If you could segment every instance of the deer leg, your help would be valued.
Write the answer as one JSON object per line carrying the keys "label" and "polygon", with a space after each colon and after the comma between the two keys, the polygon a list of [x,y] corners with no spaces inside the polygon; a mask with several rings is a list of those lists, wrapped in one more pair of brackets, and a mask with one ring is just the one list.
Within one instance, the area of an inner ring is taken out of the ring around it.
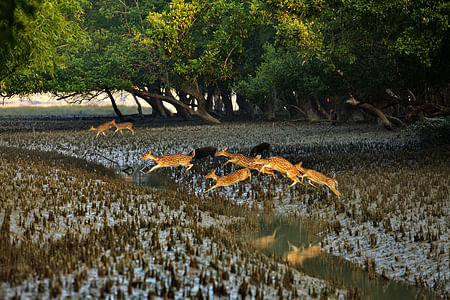
{"label": "deer leg", "polygon": [[299,177],[301,178],[301,182],[304,183],[304,175],[300,175]]}
{"label": "deer leg", "polygon": [[186,174],[188,170],[189,171],[193,166],[193,164],[188,164],[186,170],[185,168],[185,172]]}
{"label": "deer leg", "polygon": [[215,185],[209,189],[204,193],[206,193],[220,186],[216,184],[217,185]]}
{"label": "deer leg", "polygon": [[338,190],[333,187],[328,186],[330,189],[338,198],[340,201],[340,196],[341,194]]}
{"label": "deer leg", "polygon": [[273,178],[275,181],[276,183],[277,181],[277,179],[274,172],[271,173],[271,174]]}
{"label": "deer leg", "polygon": [[225,162],[222,166],[222,168],[227,164],[233,161],[229,160]]}
{"label": "deer leg", "polygon": [[320,188],[318,186],[314,185],[312,180],[307,177],[308,180],[308,184],[314,187],[315,188]]}
{"label": "deer leg", "polygon": [[161,165],[157,165],[153,166],[148,172],[147,170],[146,174],[152,173],[151,172],[162,167]]}
{"label": "deer leg", "polygon": [[259,174],[262,173],[265,168],[265,166],[264,164],[261,168],[260,170],[259,168]]}
{"label": "deer leg", "polygon": [[292,187],[299,182],[300,182],[296,176],[295,179],[291,178],[293,181],[293,183],[288,187],[291,188]]}

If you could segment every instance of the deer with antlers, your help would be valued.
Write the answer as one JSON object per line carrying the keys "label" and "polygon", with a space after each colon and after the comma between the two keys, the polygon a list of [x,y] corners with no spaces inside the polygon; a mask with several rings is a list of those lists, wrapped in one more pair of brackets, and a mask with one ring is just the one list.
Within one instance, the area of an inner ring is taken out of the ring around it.
{"label": "deer with antlers", "polygon": [[158,157],[151,154],[151,151],[149,151],[142,156],[141,160],[151,159],[158,165],[153,166],[150,170],[145,173],[148,174],[157,169],[164,167],[171,167],[182,166],[187,167],[186,172],[193,166],[190,162],[195,155],[195,148],[191,155],[179,154],[171,154]]}
{"label": "deer with antlers", "polygon": [[312,183],[312,182],[316,183],[320,185],[324,185],[327,186],[340,200],[341,193],[337,190],[336,186],[338,185],[338,181],[334,178],[330,178],[319,172],[311,169],[307,169],[302,167],[303,162],[299,162],[299,163],[295,165],[296,169],[303,173],[303,177],[305,177],[309,180],[309,184],[315,187]]}
{"label": "deer with antlers", "polygon": [[97,133],[96,137],[98,137],[99,134],[102,134],[106,136],[105,131],[113,127],[114,126],[113,124],[114,120],[112,120],[112,121],[104,123],[96,127],[93,126],[92,125],[88,131],[97,131]]}
{"label": "deer with antlers", "polygon": [[215,180],[216,184],[212,187],[205,192],[208,192],[218,187],[223,187],[232,185],[240,181],[243,181],[248,178],[251,183],[251,173],[249,169],[248,168],[244,168],[237,171],[231,174],[220,177],[215,174],[215,169],[208,173],[205,177],[206,178],[211,178]]}

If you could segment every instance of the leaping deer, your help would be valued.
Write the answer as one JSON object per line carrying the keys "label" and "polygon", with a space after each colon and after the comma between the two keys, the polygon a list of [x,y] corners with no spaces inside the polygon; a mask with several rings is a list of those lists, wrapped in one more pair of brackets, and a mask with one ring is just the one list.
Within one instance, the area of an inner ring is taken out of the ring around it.
{"label": "leaping deer", "polygon": [[236,183],[237,182],[242,181],[248,178],[251,183],[251,173],[249,169],[248,168],[244,168],[237,171],[231,174],[220,177],[215,174],[215,169],[208,173],[205,177],[206,178],[211,178],[215,180],[216,184],[212,187],[205,192],[208,192],[218,187],[230,186],[231,185]]}
{"label": "leaping deer", "polygon": [[148,174],[157,169],[163,167],[169,167],[182,166],[187,167],[186,172],[193,166],[190,162],[195,155],[195,148],[191,155],[179,154],[171,154],[158,157],[151,154],[151,151],[149,151],[142,156],[141,160],[151,159],[158,165],[153,166],[150,170],[145,173]]}
{"label": "leaping deer", "polygon": [[313,186],[315,186],[310,182],[314,182],[320,185],[326,185],[340,200],[341,193],[337,190],[336,186],[338,185],[338,181],[334,178],[330,178],[319,172],[311,169],[307,169],[302,167],[302,161],[295,165],[295,166],[299,171],[303,173],[303,177],[305,177],[309,180],[309,184]]}
{"label": "leaping deer", "polygon": [[254,158],[249,157],[245,155],[239,153],[235,154],[233,153],[227,152],[227,147],[226,147],[214,153],[214,156],[224,156],[230,159],[224,163],[223,166],[224,166],[228,163],[232,163],[241,166],[241,167],[254,169],[261,173],[269,175],[272,175],[274,179],[276,179],[274,174],[272,170],[269,168],[264,168],[263,170],[263,165],[261,164],[256,164],[252,165]]}
{"label": "leaping deer", "polygon": [[303,176],[295,167],[292,163],[285,159],[277,156],[272,157],[264,159],[261,159],[261,155],[257,155],[251,164],[251,166],[262,165],[261,172],[268,168],[275,170],[282,173],[292,180],[294,182],[289,186],[291,187],[300,182],[298,178],[299,177],[303,178]]}

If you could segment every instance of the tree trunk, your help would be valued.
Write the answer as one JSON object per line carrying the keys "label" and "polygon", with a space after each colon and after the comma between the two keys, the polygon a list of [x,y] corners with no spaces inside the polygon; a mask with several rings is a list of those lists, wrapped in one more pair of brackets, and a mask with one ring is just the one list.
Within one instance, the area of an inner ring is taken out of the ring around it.
{"label": "tree trunk", "polygon": [[228,118],[232,119],[234,115],[232,103],[232,100],[231,91],[227,90],[223,90],[222,93],[222,98],[224,105],[225,109],[225,113]]}
{"label": "tree trunk", "polygon": [[132,94],[133,97],[137,105],[138,115],[140,119],[143,119],[144,118],[142,110],[142,107],[135,94]]}
{"label": "tree trunk", "polygon": [[110,89],[105,87],[105,91],[109,97],[111,101],[112,106],[119,119],[122,121],[124,118],[122,114],[118,108],[114,98],[110,90]]}
{"label": "tree trunk", "polygon": [[[178,114],[185,120],[192,120],[192,117],[187,110],[183,107],[177,104],[173,103],[170,104],[174,105],[176,109]],[[192,99],[188,99],[187,96],[187,94],[181,91],[177,90],[176,92],[179,98],[179,100],[189,106],[191,106],[192,103],[191,102]]]}
{"label": "tree trunk", "polygon": [[316,102],[317,110],[324,116],[325,116],[326,119],[331,120],[331,117],[320,102],[319,98],[316,96],[314,96],[315,104]]}
{"label": "tree trunk", "polygon": [[312,102],[311,97],[307,97],[305,101],[305,105],[304,106],[307,117],[308,120],[312,121],[320,119],[320,118],[315,107]]}
{"label": "tree trunk", "polygon": [[236,100],[239,107],[239,111],[243,116],[248,117],[251,119],[255,118],[254,117],[253,111],[251,108],[251,107],[243,95],[239,94],[236,95]]}
{"label": "tree trunk", "polygon": [[143,99],[150,105],[152,106],[152,115],[155,117],[167,118],[168,116],[166,109],[163,105],[161,100],[160,99],[156,99],[152,97],[144,97]]}
{"label": "tree trunk", "polygon": [[209,87],[207,91],[207,96],[205,106],[207,112],[209,113],[213,112],[213,106],[214,102],[215,90],[213,87]]}
{"label": "tree trunk", "polygon": [[218,124],[220,123],[220,121],[213,117],[207,112],[206,107],[206,100],[203,93],[201,92],[200,91],[198,85],[196,89],[189,88],[189,87],[184,86],[180,89],[184,92],[195,98],[197,101],[197,110],[193,110],[190,108],[193,112],[191,113],[198,116],[204,120],[209,123]]}
{"label": "tree trunk", "polygon": [[270,103],[265,103],[261,105],[258,106],[261,108],[263,115],[263,119],[267,121],[269,121],[275,119],[275,113],[274,106]]}
{"label": "tree trunk", "polygon": [[191,96],[193,96],[197,99],[199,104],[197,110],[195,111],[189,106],[182,102],[183,101],[178,100],[171,95],[166,95],[156,94],[135,88],[128,88],[127,91],[133,93],[135,93],[141,97],[145,99],[145,97],[156,98],[160,100],[163,100],[175,106],[179,106],[183,108],[191,115],[196,115],[198,116],[208,123],[216,124],[220,124],[220,121],[211,116],[205,109],[204,101],[198,100],[199,95],[193,90],[194,95],[188,92]]}
{"label": "tree trunk", "polygon": [[347,100],[346,103],[356,106],[373,115],[377,116],[381,121],[386,129],[390,130],[394,130],[393,129],[392,123],[391,123],[383,112],[377,108],[368,103],[361,103],[352,97],[351,99]]}

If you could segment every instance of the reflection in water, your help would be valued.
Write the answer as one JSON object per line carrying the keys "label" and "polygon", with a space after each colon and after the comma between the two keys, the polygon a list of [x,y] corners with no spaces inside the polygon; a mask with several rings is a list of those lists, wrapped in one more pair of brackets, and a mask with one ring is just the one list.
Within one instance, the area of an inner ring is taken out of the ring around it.
{"label": "reflection in water", "polygon": [[278,228],[274,230],[274,231],[271,235],[267,235],[259,238],[250,242],[255,248],[262,249],[269,249],[275,241],[276,240],[275,237],[278,230]]}
{"label": "reflection in water", "polygon": [[[393,280],[385,280],[363,271],[355,265],[338,257],[325,253],[321,253],[320,240],[318,236],[319,225],[299,219],[288,219],[280,217],[265,216],[260,219],[260,230],[244,238],[256,248],[267,254],[274,254],[284,258],[290,264],[305,273],[318,278],[322,278],[330,282],[341,283],[344,287],[355,290],[355,286],[361,293],[361,298],[366,299],[413,299],[424,298],[433,299],[437,297],[432,293],[406,283]],[[124,178],[142,186],[164,189],[168,189],[176,184],[165,173],[161,172],[146,174],[137,171],[133,176],[124,176]]]}
{"label": "reflection in water", "polygon": [[[321,253],[320,241],[318,236],[319,228],[316,224],[301,220],[289,220],[279,217],[262,217],[260,223],[260,231],[244,237],[252,245],[266,254],[274,254],[284,258],[289,264],[307,274],[318,278],[322,278],[331,282],[340,283],[345,287],[354,290],[356,286],[359,291],[362,299],[417,299],[425,298],[432,299],[437,297],[429,291],[424,290],[407,283],[394,280],[386,280],[362,270],[356,265],[335,256],[325,253]],[[260,237],[255,239],[255,236]]]}
{"label": "reflection in water", "polygon": [[321,247],[319,244],[312,246],[309,247],[305,249],[304,248],[300,249],[297,247],[293,245],[288,241],[289,247],[291,250],[286,254],[285,258],[288,263],[292,265],[303,265],[303,261],[307,259],[313,258],[319,256],[321,252]]}
{"label": "reflection in water", "polygon": [[155,188],[160,189],[167,189],[171,183],[169,177],[162,175],[164,172],[146,174],[140,171],[137,171],[130,175],[122,173],[121,177],[126,181],[135,183],[136,185]]}

